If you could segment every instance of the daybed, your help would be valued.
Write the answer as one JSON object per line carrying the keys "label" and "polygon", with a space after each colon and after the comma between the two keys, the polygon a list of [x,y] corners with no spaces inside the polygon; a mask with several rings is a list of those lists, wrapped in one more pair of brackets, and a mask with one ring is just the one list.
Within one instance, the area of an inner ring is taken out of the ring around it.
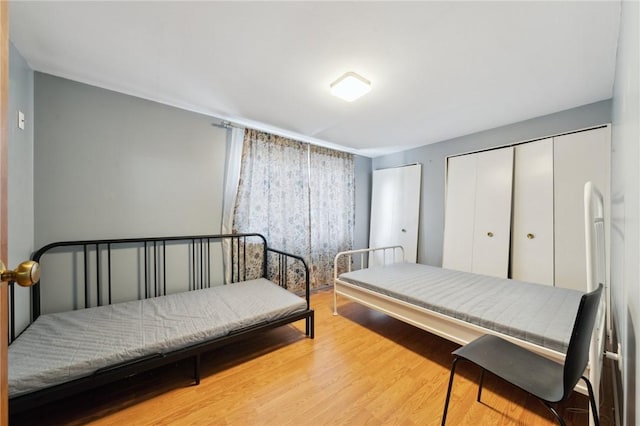
{"label": "daybed", "polygon": [[[14,296],[10,291],[11,321],[9,356],[9,404],[13,413],[163,365],[187,358],[193,359],[194,379],[199,384],[200,354],[223,345],[302,319],[306,321],[306,336],[314,337],[314,311],[310,309],[308,268],[303,259],[268,247],[265,237],[258,234],[234,234],[109,240],[77,241],[48,244],[31,257],[42,264],[43,278],[31,288],[31,324],[16,338]],[[301,296],[289,291],[296,284]],[[223,257],[227,268],[221,268]]]}
{"label": "daybed", "polygon": [[[554,287],[498,278],[405,262],[402,246],[393,246],[340,252],[335,258],[334,293],[334,314],[337,314],[337,296],[342,296],[452,341],[464,345],[485,334],[497,335],[549,358],[563,362],[582,292]],[[595,289],[599,283],[607,284],[605,278],[605,255],[602,196],[590,183],[585,188],[585,226],[587,238],[587,261],[588,291]],[[604,302],[600,309],[593,340],[588,374],[596,392],[599,388],[603,351]],[[382,259],[382,264],[374,264],[365,269],[351,270],[354,258],[363,266],[368,260]],[[339,273],[340,265],[348,265],[345,273]],[[578,390],[586,394],[586,388],[578,386]]]}

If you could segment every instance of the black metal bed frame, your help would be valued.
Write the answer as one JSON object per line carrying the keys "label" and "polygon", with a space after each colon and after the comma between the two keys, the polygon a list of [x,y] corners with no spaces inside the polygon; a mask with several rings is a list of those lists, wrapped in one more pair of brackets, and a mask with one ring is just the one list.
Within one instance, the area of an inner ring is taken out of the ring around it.
{"label": "black metal bed frame", "polygon": [[[304,295],[307,305],[305,310],[274,321],[258,324],[218,338],[211,339],[180,349],[165,353],[154,354],[103,368],[88,376],[9,399],[10,413],[16,413],[127,377],[188,358],[192,358],[195,385],[200,383],[200,360],[202,354],[217,348],[299,320],[305,320],[305,335],[314,339],[314,312],[310,307],[310,287],[308,266],[302,257],[268,247],[266,239],[263,235],[255,233],[229,234],[70,241],[51,243],[36,251],[31,258],[39,263],[44,254],[63,248],[75,248],[74,252],[82,253],[84,262],[81,277],[84,288],[84,305],[75,309],[111,304],[112,273],[111,250],[118,246],[126,245],[144,249],[144,258],[141,265],[144,270],[144,293],[139,299],[166,295],[166,244],[181,243],[190,245],[190,279],[189,290],[211,287],[211,243],[228,241],[231,270],[231,283],[243,281],[247,276],[247,247],[252,244],[262,244],[262,277],[270,279],[267,275],[271,269],[276,272],[276,277],[270,281],[288,290],[288,268],[295,262],[299,262],[304,278]],[[31,323],[41,314],[40,290],[41,279],[31,287]],[[14,283],[9,283],[10,326],[9,335],[10,343],[17,338],[15,328],[15,304]],[[269,268],[269,254],[276,257],[275,267]],[[105,252],[107,258],[106,267],[100,260]],[[90,291],[95,290],[95,298],[90,300]],[[106,302],[102,296],[103,292],[107,294]],[[90,272],[95,269],[95,276]],[[102,279],[106,273],[107,280]],[[95,284],[94,290],[90,284]]]}

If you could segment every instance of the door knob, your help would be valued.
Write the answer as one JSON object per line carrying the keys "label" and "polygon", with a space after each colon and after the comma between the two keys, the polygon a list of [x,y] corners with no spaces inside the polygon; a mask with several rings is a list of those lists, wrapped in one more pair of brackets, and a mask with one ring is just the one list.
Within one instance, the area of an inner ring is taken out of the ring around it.
{"label": "door knob", "polygon": [[487,232],[487,236],[491,238],[492,237],[494,236],[494,233],[490,231],[491,232]]}
{"label": "door knob", "polygon": [[38,263],[34,261],[28,261],[22,262],[15,270],[7,270],[3,262],[0,261],[0,281],[13,281],[24,287],[28,287],[39,281],[40,277],[40,268]]}
{"label": "door knob", "polygon": [[536,236],[533,235],[535,234],[529,233],[526,235],[528,239],[532,239]]}

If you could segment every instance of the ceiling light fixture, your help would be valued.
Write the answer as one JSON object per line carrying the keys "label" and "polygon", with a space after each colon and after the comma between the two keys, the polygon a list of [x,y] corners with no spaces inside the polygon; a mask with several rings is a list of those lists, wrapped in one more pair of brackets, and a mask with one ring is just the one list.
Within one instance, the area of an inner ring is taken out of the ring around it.
{"label": "ceiling light fixture", "polygon": [[348,102],[351,102],[359,98],[367,93],[371,90],[371,82],[359,75],[353,72],[347,72],[330,85],[330,89],[332,94]]}

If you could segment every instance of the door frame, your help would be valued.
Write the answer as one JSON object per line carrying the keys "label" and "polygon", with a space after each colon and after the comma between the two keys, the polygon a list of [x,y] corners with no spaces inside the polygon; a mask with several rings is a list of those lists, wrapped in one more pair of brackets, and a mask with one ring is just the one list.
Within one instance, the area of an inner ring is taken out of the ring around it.
{"label": "door frame", "polygon": [[[8,253],[7,234],[7,184],[8,180],[7,169],[7,147],[8,99],[9,43],[8,20],[8,1],[0,1],[0,106],[0,259],[6,262]],[[8,350],[8,285],[0,285],[0,426],[8,425],[8,366],[7,362]]]}

